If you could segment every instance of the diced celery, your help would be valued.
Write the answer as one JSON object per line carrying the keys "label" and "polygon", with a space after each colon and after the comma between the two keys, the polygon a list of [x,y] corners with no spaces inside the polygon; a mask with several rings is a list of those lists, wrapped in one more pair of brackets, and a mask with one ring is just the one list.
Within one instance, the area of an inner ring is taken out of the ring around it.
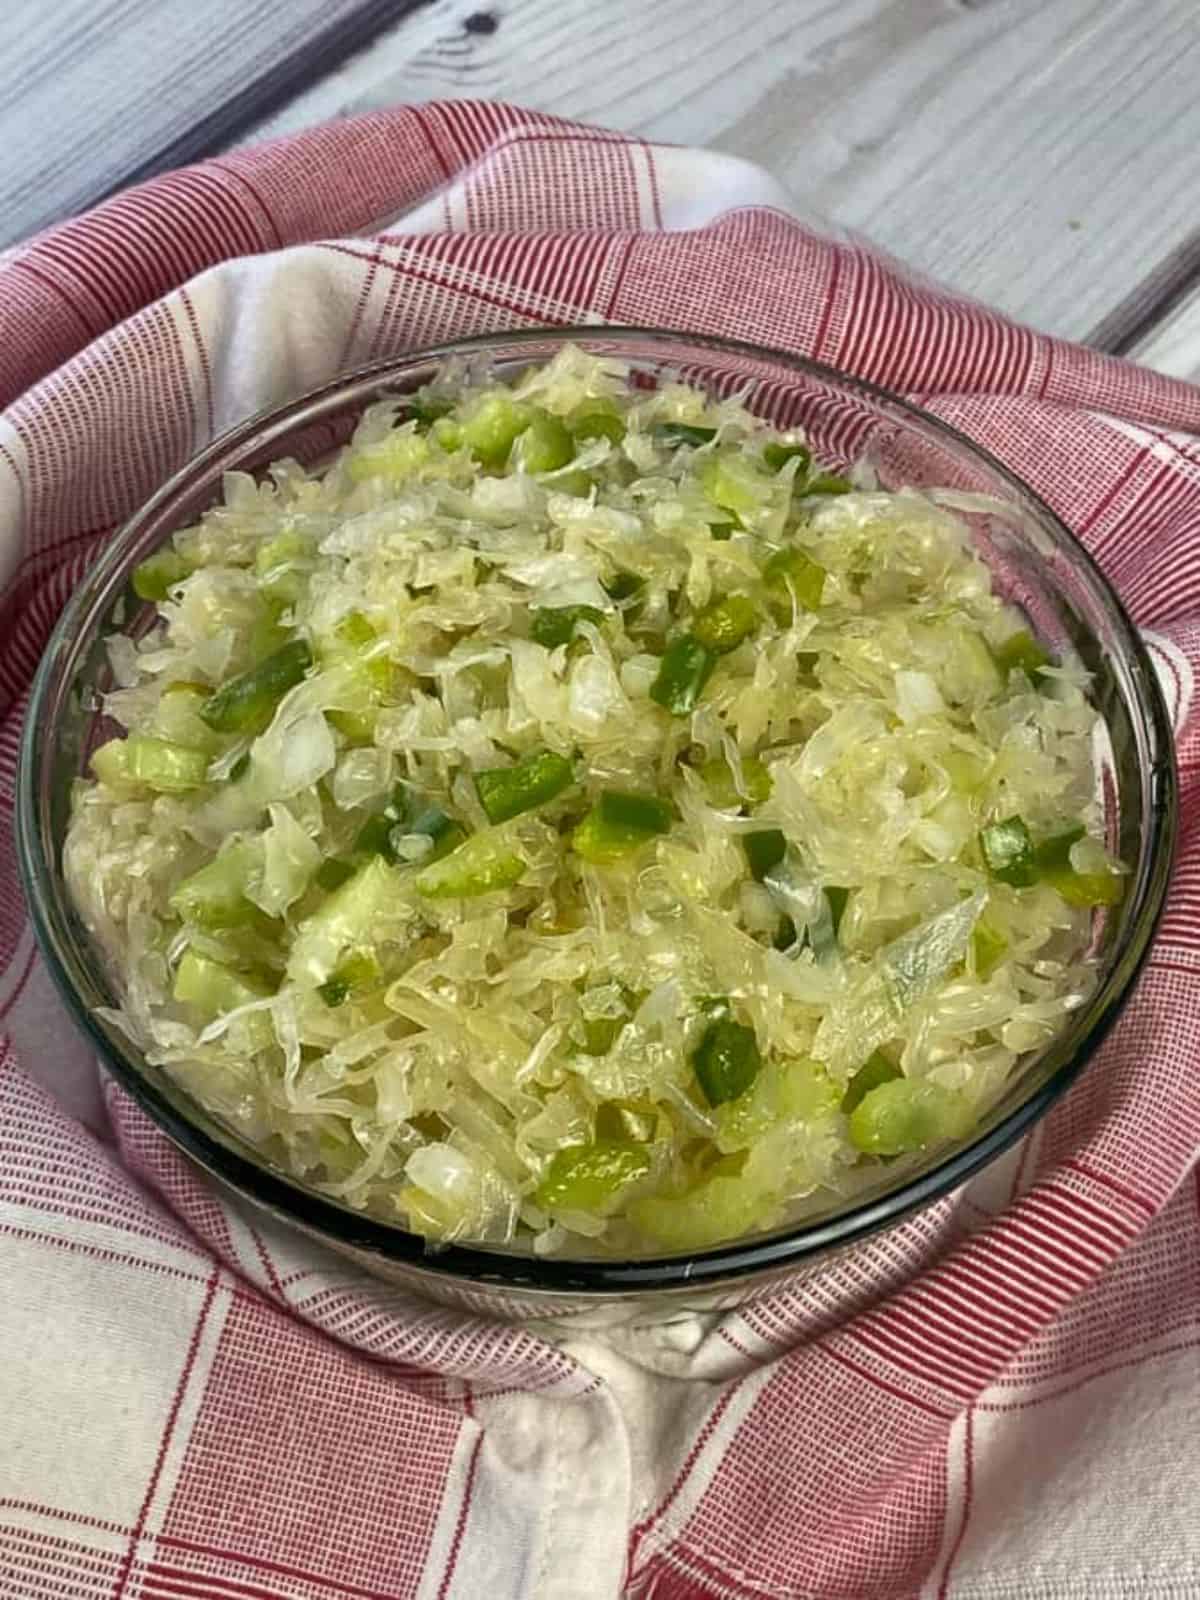
{"label": "diced celery", "polygon": [[205,752],[146,735],[131,734],[125,742],[125,764],[130,780],[161,793],[185,792],[204,784],[209,758]]}
{"label": "diced celery", "polygon": [[169,903],[173,911],[184,921],[206,929],[218,929],[241,926],[259,921],[262,914],[246,897],[245,890],[252,874],[261,870],[261,851],[252,841],[239,841],[227,847],[213,860],[180,883],[171,895]]}
{"label": "diced celery", "polygon": [[174,744],[187,746],[214,755],[221,747],[222,741],[205,722],[201,713],[209,697],[209,691],[202,685],[186,682],[171,683],[162,691],[154,716],[153,731],[157,736]]}
{"label": "diced celery", "polygon": [[347,951],[370,951],[374,946],[380,920],[397,900],[401,886],[397,873],[380,857],[374,857],[333,891],[319,908],[299,926],[288,959],[288,976],[296,981],[316,986],[328,980]]}
{"label": "diced celery", "polygon": [[115,738],[96,748],[90,756],[90,767],[95,777],[108,788],[117,790],[131,788],[132,782],[129,770],[125,738]]}
{"label": "diced celery", "polygon": [[375,443],[355,450],[349,457],[349,472],[353,481],[360,482],[375,477],[381,477],[394,484],[402,483],[416,475],[429,462],[430,450],[428,439],[421,433],[407,426],[394,430]]}
{"label": "diced celery", "polygon": [[764,803],[770,796],[772,788],[770,776],[764,765],[754,756],[741,757],[741,770],[745,799],[738,791],[730,765],[724,758],[717,758],[704,763],[699,771],[712,804],[720,809],[733,809],[744,804],[753,806]]}
{"label": "diced celery", "polygon": [[847,1085],[841,1101],[841,1110],[847,1114],[852,1113],[868,1093],[883,1084],[902,1076],[901,1069],[877,1049],[854,1074]]}
{"label": "diced celery", "polygon": [[296,530],[288,529],[263,542],[256,551],[255,566],[261,589],[271,597],[294,603],[304,592],[307,586],[307,575],[301,568],[303,564],[311,561],[315,551],[314,539]]}
{"label": "diced celery", "polygon": [[972,952],[975,974],[982,981],[986,982],[1006,957],[1009,947],[1009,941],[1006,935],[992,925],[985,916],[977,922],[972,934]]}
{"label": "diced celery", "polygon": [[160,602],[167,599],[172,588],[190,574],[191,566],[171,545],[165,545],[137,565],[132,573],[132,584],[135,594],[143,601]]}
{"label": "diced celery", "polygon": [[794,596],[796,603],[806,610],[815,611],[821,606],[826,576],[825,569],[798,547],[790,546],[776,551],[768,560],[763,569],[763,578],[769,587]]}
{"label": "diced celery", "polygon": [[625,1190],[650,1170],[651,1157],[641,1144],[605,1139],[588,1144],[567,1146],[554,1154],[535,1192],[535,1202],[546,1211],[568,1210],[599,1215],[608,1214],[620,1201]]}
{"label": "diced celery", "polygon": [[[211,1022],[257,1000],[265,999],[273,993],[273,987],[265,977],[239,970],[189,947],[184,953],[176,970],[172,992],[176,1001],[190,1008],[205,1022]],[[246,1045],[256,1051],[268,1048],[275,1043],[275,1033],[269,1012],[265,1008],[241,1018],[240,1025]]]}
{"label": "diced celery", "polygon": [[992,650],[996,664],[1006,676],[1017,670],[1021,670],[1035,683],[1040,681],[1043,668],[1052,663],[1050,656],[1027,629],[1021,629],[1010,636]]}
{"label": "diced celery", "polygon": [[712,455],[700,465],[697,476],[704,491],[717,506],[734,512],[744,518],[753,515],[770,505],[775,477],[750,457],[736,452]]}
{"label": "diced celery", "polygon": [[770,1195],[741,1177],[718,1173],[679,1195],[648,1195],[636,1197],[629,1206],[629,1218],[640,1230],[664,1250],[674,1253],[695,1252],[771,1225],[777,1211]]}
{"label": "diced celery", "polygon": [[1082,909],[1117,905],[1124,896],[1124,878],[1117,873],[1076,873],[1069,867],[1051,869],[1044,874],[1044,880],[1071,906]]}
{"label": "diced celery", "polygon": [[933,1081],[896,1077],[869,1090],[849,1115],[849,1136],[853,1145],[866,1154],[886,1156],[921,1149],[932,1143],[961,1136],[970,1127],[973,1111],[962,1095],[956,1094]]}
{"label": "diced celery", "polygon": [[607,411],[601,408],[598,402],[591,404],[570,421],[571,430],[577,442],[581,444],[599,438],[604,438],[615,444],[619,444],[624,440],[626,429],[624,421],[617,410]]}
{"label": "diced celery", "polygon": [[517,436],[529,424],[531,413],[529,406],[516,400],[509,391],[501,389],[486,392],[475,399],[459,417],[464,442],[478,460],[487,467],[498,469],[505,465]]}
{"label": "diced celery", "polygon": [[513,451],[514,461],[528,473],[537,474],[553,472],[567,465],[575,455],[575,444],[571,434],[561,419],[547,412],[538,410],[517,437]]}

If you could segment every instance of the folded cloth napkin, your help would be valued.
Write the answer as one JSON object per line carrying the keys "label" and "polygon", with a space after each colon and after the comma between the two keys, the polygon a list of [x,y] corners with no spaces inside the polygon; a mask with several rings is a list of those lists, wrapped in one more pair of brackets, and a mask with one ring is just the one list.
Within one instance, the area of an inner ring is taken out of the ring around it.
{"label": "folded cloth napkin", "polygon": [[[805,227],[767,176],[726,156],[666,148],[498,105],[447,103],[348,121],[158,178],[0,259],[0,807],[0,1282],[0,1595],[20,1600],[343,1600],[653,1597],[976,1597],[1193,1596],[1200,1592],[1199,1193],[1189,1174],[1200,1134],[1200,804],[1192,670],[1200,654],[1200,391],[1043,336],[913,279],[868,247]],[[62,601],[119,522],[201,444],[246,415],[370,359],[484,328],[603,321],[717,331],[804,352],[904,391],[1002,456],[1078,531],[1115,581],[1150,643],[1179,733],[1185,805],[1182,848],[1166,921],[1137,996],[1097,1060],[1016,1158],[882,1239],[739,1312],[600,1328],[499,1326],[407,1297],[215,1194],[94,1067],[35,957],[16,882],[9,822],[18,734],[30,677]]]}

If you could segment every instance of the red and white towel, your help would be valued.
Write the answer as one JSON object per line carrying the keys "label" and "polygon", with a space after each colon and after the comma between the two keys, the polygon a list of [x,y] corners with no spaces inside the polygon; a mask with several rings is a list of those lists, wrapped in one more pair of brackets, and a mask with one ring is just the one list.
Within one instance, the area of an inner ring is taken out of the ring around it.
{"label": "red and white towel", "polygon": [[[585,1600],[723,1597],[751,1600],[1106,1600],[1200,1595],[1200,1194],[1192,1166],[1200,1139],[1200,735],[1190,709],[1200,645],[1200,390],[1053,340],[921,283],[863,245],[814,233],[765,174],[724,156],[658,146],[496,105],[451,103],[344,122],[162,177],[0,257],[0,264],[0,930],[0,1595],[10,1600]],[[646,323],[731,334],[814,355],[907,393],[991,448],[1042,493],[1096,554],[1150,639],[1179,730],[1184,802],[1182,849],[1163,931],[1136,998],[1095,1064],[1018,1156],[892,1235],[741,1313],[604,1329],[500,1327],[410,1299],[217,1198],[116,1090],[104,1092],[34,953],[16,882],[9,823],[18,733],[30,677],[59,607],[106,537],[176,466],[228,424],[360,363],[462,332],[591,321]]]}

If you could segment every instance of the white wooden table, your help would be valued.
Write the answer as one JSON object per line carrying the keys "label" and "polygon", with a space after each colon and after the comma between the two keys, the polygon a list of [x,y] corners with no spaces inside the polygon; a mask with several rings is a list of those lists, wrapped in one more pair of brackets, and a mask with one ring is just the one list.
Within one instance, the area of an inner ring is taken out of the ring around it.
{"label": "white wooden table", "polygon": [[861,231],[924,271],[1048,330],[1127,354],[1179,375],[1200,375],[1200,11],[1197,0],[654,0],[284,0],[276,6],[213,0],[7,0],[0,66],[0,246],[139,177],[238,143],[378,106],[456,96],[496,98],[673,141],[710,144],[762,163],[788,186],[802,210]]}

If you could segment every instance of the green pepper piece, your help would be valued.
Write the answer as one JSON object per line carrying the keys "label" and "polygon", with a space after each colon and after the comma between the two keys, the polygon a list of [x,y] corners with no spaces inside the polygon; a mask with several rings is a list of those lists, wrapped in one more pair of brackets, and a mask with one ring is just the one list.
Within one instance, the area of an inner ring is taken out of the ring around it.
{"label": "green pepper piece", "polygon": [[760,883],[770,870],[784,858],[787,848],[786,838],[779,829],[767,829],[760,832],[742,834],[742,844],[752,876]]}
{"label": "green pepper piece", "polygon": [[611,580],[602,583],[603,588],[610,598],[619,603],[635,596],[645,586],[645,579],[629,571],[618,571]]}
{"label": "green pepper piece", "polygon": [[1027,825],[1018,814],[988,826],[979,831],[979,843],[985,864],[991,876],[1016,888],[1028,887],[1037,882],[1039,876],[1035,860],[1033,844]]}
{"label": "green pepper piece", "polygon": [[599,1139],[591,1143],[570,1146],[555,1152],[534,1194],[535,1203],[547,1211],[563,1210],[605,1214],[618,1202],[622,1191],[650,1169],[650,1154],[639,1145],[623,1141]]}
{"label": "green pepper piece", "polygon": [[868,1091],[850,1114],[848,1131],[851,1143],[865,1154],[888,1156],[919,1149],[939,1140],[959,1137],[966,1132],[971,1120],[971,1110],[963,1098],[929,1080],[914,1080],[901,1076],[882,1083]]}
{"label": "green pepper piece", "polygon": [[740,759],[745,800],[736,787],[733,773],[727,761],[721,757],[705,762],[699,771],[712,803],[720,809],[734,809],[744,804],[752,806],[764,803],[770,796],[772,789],[771,778],[765,766],[756,757],[747,756]]}
{"label": "green pepper piece", "polygon": [[843,887],[827,886],[824,891],[829,906],[835,939],[837,937],[850,894],[850,889]]}
{"label": "green pepper piece", "polygon": [[650,688],[650,697],[674,715],[687,715],[693,710],[715,666],[717,657],[712,650],[692,634],[682,634],[669,643],[661,659],[656,677]]}
{"label": "green pepper piece", "polygon": [[427,428],[448,415],[453,408],[452,402],[447,399],[438,397],[426,391],[419,391],[405,397],[404,403],[410,418]]}
{"label": "green pepper piece", "polygon": [[567,465],[575,456],[575,445],[571,434],[561,419],[546,411],[539,410],[534,413],[528,424],[517,437],[513,452],[515,462],[531,475],[552,472]]}
{"label": "green pepper piece", "polygon": [[551,801],[574,781],[574,768],[570,759],[549,751],[542,751],[531,755],[508,768],[486,769],[475,774],[475,785],[483,808],[492,824],[503,822]]}
{"label": "green pepper piece", "polygon": [[763,567],[763,579],[770,588],[794,594],[796,603],[806,610],[815,611],[820,607],[826,575],[825,569],[798,547],[792,546],[775,551]]}
{"label": "green pepper piece", "polygon": [[566,494],[578,498],[586,498],[595,486],[596,481],[592,474],[581,468],[573,468],[569,471],[560,471],[549,486],[554,492]]}
{"label": "green pepper piece", "polygon": [[268,725],[278,703],[289,690],[302,681],[312,662],[311,652],[304,640],[295,640],[286,644],[252,668],[228,681],[209,697],[200,713],[207,725],[218,732],[241,733],[260,731]]}
{"label": "green pepper piece", "polygon": [[716,1106],[737,1099],[751,1086],[761,1069],[762,1061],[753,1028],[737,1022],[726,1016],[716,1016],[709,1022],[692,1057],[693,1070],[709,1106]]}
{"label": "green pepper piece", "polygon": [[1028,629],[1020,629],[993,649],[992,654],[996,664],[1006,677],[1016,670],[1022,670],[1036,685],[1042,678],[1042,669],[1051,664],[1051,658]]}
{"label": "green pepper piece", "polygon": [[1009,948],[1009,940],[1002,932],[992,926],[984,917],[977,922],[972,934],[972,952],[976,976],[982,981],[986,982],[1003,960]]}
{"label": "green pepper piece", "polygon": [[159,602],[166,601],[172,588],[189,575],[192,569],[182,556],[169,545],[157,550],[135,567],[132,576],[132,586],[136,595],[144,601]]}
{"label": "green pepper piece", "polygon": [[441,859],[424,867],[416,876],[415,885],[419,893],[429,899],[467,898],[512,887],[525,872],[525,862],[512,846],[507,836],[486,829],[471,836]]}
{"label": "green pepper piece", "polygon": [[763,448],[763,459],[766,465],[774,471],[778,472],[791,460],[796,459],[799,463],[796,476],[797,480],[802,481],[811,464],[812,458],[811,452],[806,445],[798,443],[787,444],[781,441],[770,441]]}
{"label": "green pepper piece", "polygon": [[716,427],[700,426],[677,422],[661,422],[653,425],[650,431],[658,442],[671,446],[687,445],[694,448],[709,444],[716,437],[717,431]]}
{"label": "green pepper piece", "polygon": [[673,812],[669,803],[655,796],[638,792],[606,790],[600,793],[593,809],[602,821],[608,826],[638,831],[647,835],[668,832],[673,820]]}
{"label": "green pepper piece", "polygon": [[603,1016],[583,1019],[584,1052],[589,1055],[599,1057],[608,1053],[625,1023],[626,1018]]}
{"label": "green pepper piece", "polygon": [[1070,868],[1070,848],[1085,836],[1086,830],[1082,824],[1070,826],[1055,834],[1046,837],[1036,845],[1034,854],[1037,867],[1045,873],[1053,869]]}
{"label": "green pepper piece", "polygon": [[733,594],[705,606],[693,619],[692,632],[701,644],[718,656],[734,649],[755,630],[759,621],[758,611],[751,599],[743,594]]}
{"label": "green pepper piece", "polygon": [[623,441],[626,431],[624,420],[618,413],[599,410],[590,410],[571,421],[570,426],[576,440],[581,443],[603,437],[615,445]]}
{"label": "green pepper piece", "polygon": [[355,837],[353,848],[356,854],[380,855],[394,865],[397,858],[391,844],[391,834],[400,819],[390,814],[389,808],[368,818]]}
{"label": "green pepper piece", "polygon": [[354,875],[355,869],[354,863],[332,856],[321,863],[315,874],[315,881],[319,888],[327,892],[333,892]]}
{"label": "green pepper piece", "polygon": [[877,1049],[869,1056],[867,1060],[851,1077],[841,1100],[841,1110],[849,1116],[868,1094],[882,1084],[902,1076],[901,1070]]}
{"label": "green pepper piece", "polygon": [[381,974],[380,966],[372,952],[360,951],[352,954],[343,960],[328,980],[317,986],[317,992],[326,1005],[332,1009],[342,1005],[353,991],[378,980]]}
{"label": "green pepper piece", "polygon": [[669,831],[674,817],[669,804],[651,795],[609,790],[602,793],[572,835],[573,849],[586,860],[599,864],[607,864],[626,856],[655,836]]}
{"label": "green pepper piece", "polygon": [[1045,882],[1051,887],[1071,906],[1084,909],[1119,904],[1124,892],[1124,880],[1119,874],[1106,872],[1096,873],[1078,873],[1067,867],[1050,869],[1045,875]]}
{"label": "green pepper piece", "polygon": [[586,604],[535,609],[531,613],[530,635],[533,641],[548,649],[552,649],[570,642],[578,625],[584,621],[598,626],[604,622],[604,613],[597,608]]}

